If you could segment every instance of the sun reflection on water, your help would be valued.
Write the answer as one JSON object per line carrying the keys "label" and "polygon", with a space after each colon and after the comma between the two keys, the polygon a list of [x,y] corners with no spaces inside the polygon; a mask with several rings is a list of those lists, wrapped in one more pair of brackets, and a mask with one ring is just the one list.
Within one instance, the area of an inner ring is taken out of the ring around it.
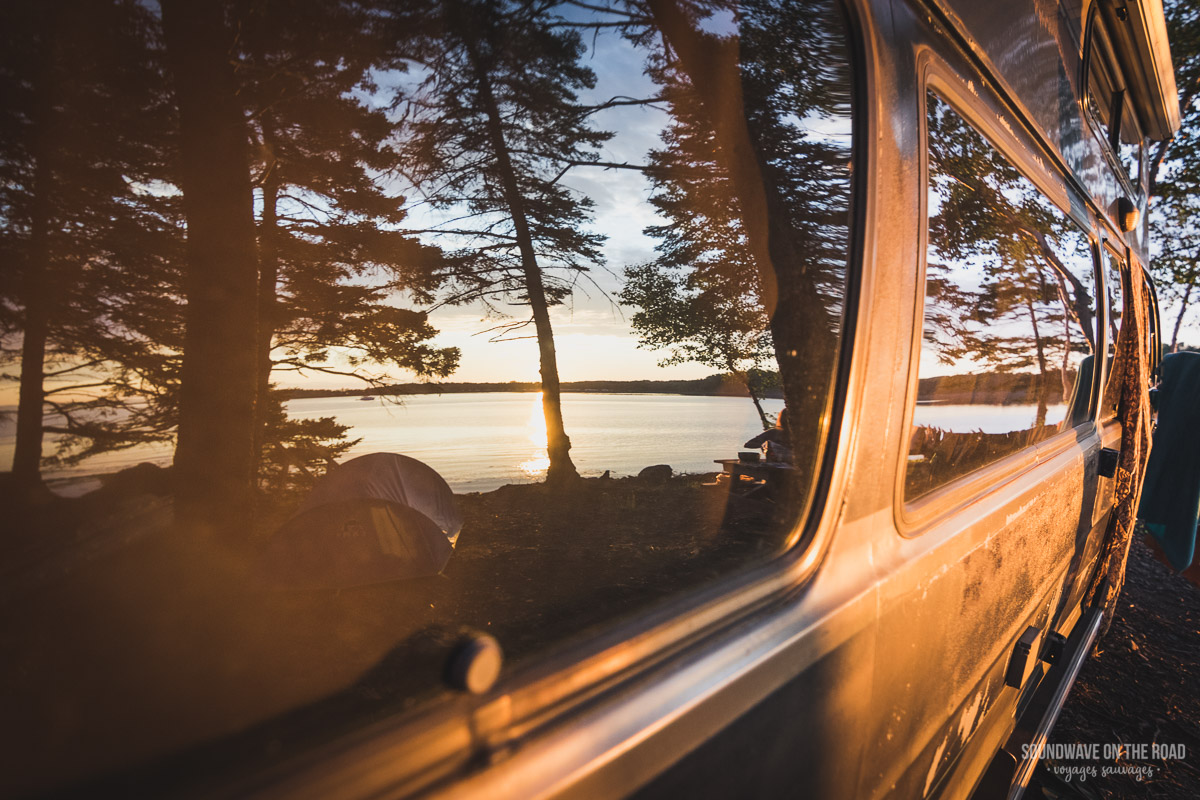
{"label": "sun reflection on water", "polygon": [[544,476],[549,466],[549,461],[547,448],[548,442],[544,413],[542,405],[542,393],[538,392],[534,399],[527,424],[529,442],[534,445],[535,449],[530,458],[518,465],[524,475],[530,478],[536,478]]}

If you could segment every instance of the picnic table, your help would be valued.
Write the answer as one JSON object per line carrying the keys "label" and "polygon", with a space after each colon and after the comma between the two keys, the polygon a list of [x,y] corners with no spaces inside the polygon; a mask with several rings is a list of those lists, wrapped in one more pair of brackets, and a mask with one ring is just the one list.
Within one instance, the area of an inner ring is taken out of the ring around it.
{"label": "picnic table", "polygon": [[736,488],[744,478],[753,483],[750,492],[765,487],[770,494],[776,494],[789,472],[795,469],[792,465],[780,462],[750,462],[739,459],[714,459],[714,463],[722,465],[724,473],[730,476],[732,488]]}

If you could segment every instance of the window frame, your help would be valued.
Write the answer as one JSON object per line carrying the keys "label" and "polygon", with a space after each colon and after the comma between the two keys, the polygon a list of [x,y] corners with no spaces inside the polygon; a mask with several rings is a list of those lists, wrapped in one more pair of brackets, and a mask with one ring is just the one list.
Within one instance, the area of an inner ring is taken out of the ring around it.
{"label": "window frame", "polygon": [[494,688],[478,699],[461,696],[434,698],[352,734],[318,745],[302,756],[307,762],[333,756],[349,771],[356,755],[367,761],[389,753],[388,764],[371,775],[373,782],[401,777],[410,789],[423,788],[465,766],[454,761],[454,754],[471,755],[469,746],[479,737],[519,739],[531,736],[553,722],[569,719],[595,702],[599,694],[632,684],[659,669],[688,648],[720,639],[733,625],[740,625],[792,598],[816,578],[834,535],[853,432],[844,425],[857,408],[852,386],[857,339],[868,326],[861,298],[866,257],[873,236],[867,223],[874,213],[873,172],[880,115],[872,105],[875,66],[879,60],[869,40],[875,25],[861,0],[831,0],[844,21],[848,56],[851,67],[852,172],[841,336],[823,420],[824,428],[812,489],[803,507],[796,509],[794,525],[780,552],[761,560],[750,561],[704,584],[607,622],[595,634],[556,641],[499,678]]}
{"label": "window frame", "polygon": [[1149,293],[1148,325],[1150,329],[1148,339],[1148,344],[1151,349],[1150,355],[1150,379],[1152,385],[1157,384],[1161,378],[1162,361],[1164,356],[1165,346],[1163,339],[1161,316],[1157,291],[1153,278],[1148,270],[1143,266],[1139,265],[1142,270],[1143,279]]}
{"label": "window frame", "polygon": [[[989,92],[985,99],[976,88],[978,81],[987,86],[978,76],[962,77],[947,64],[926,51],[918,64],[920,96],[918,100],[921,191],[918,227],[918,260],[907,390],[902,424],[905,435],[901,438],[893,487],[894,515],[899,534],[907,539],[917,537],[936,523],[977,500],[1017,480],[1055,452],[1095,432],[1103,359],[1094,359],[1088,416],[1075,426],[959,476],[925,494],[910,500],[906,495],[906,476],[910,441],[920,378],[919,368],[924,329],[926,262],[929,244],[928,206],[929,162],[928,96],[932,91],[1006,159],[1052,205],[1086,235],[1092,257],[1093,281],[1096,288],[1093,309],[1099,329],[1101,273],[1097,219],[1088,202],[1071,203],[1075,192],[1068,178],[1053,170],[1024,140],[1029,137],[1022,127],[1022,121]],[[1057,179],[1066,203],[1055,200],[1050,176]],[[1079,209],[1086,209],[1087,223],[1081,223]]]}

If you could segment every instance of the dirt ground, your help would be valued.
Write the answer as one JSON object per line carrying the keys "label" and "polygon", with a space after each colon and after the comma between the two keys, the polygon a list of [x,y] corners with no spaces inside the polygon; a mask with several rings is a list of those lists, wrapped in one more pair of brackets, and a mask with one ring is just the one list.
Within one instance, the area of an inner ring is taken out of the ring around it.
{"label": "dirt ground", "polygon": [[[1138,539],[1132,547],[1120,610],[1093,657],[1085,663],[1049,741],[1053,743],[1183,744],[1185,758],[1125,758],[1097,763],[1099,773],[1108,767],[1111,773],[1089,777],[1082,783],[1082,798],[1089,790],[1102,799],[1151,798],[1182,800],[1200,799],[1200,589],[1175,574],[1153,557],[1149,548]],[[1060,761],[1046,766],[1067,775],[1070,768],[1093,762]],[[1081,790],[1078,771],[1069,786],[1058,786],[1058,791]]]}

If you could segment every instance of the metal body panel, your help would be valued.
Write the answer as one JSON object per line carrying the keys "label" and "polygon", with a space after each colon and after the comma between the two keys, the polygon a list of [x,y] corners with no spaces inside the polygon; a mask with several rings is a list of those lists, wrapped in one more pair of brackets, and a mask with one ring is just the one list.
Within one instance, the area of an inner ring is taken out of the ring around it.
{"label": "metal body panel", "polygon": [[[983,771],[955,767],[968,762],[984,765],[1011,730],[1021,692],[1004,684],[1004,670],[1016,640],[1030,625],[1044,632],[1072,622],[1104,528],[1091,519],[1096,489],[1095,461],[1101,442],[1095,424],[1089,423],[982,470],[909,509],[901,501],[902,474],[895,477],[898,525],[906,537],[881,538],[876,561],[882,572],[871,744],[858,797],[966,796]],[[1037,118],[1024,117],[991,90],[996,76],[978,70],[981,59],[959,56],[946,41],[946,29],[918,7],[895,4],[895,51],[912,53],[906,88],[896,93],[920,100],[929,81],[977,115],[971,118],[1048,197],[1094,231],[1093,214],[1076,189],[1085,185],[1094,200],[1114,191],[1111,173],[1097,183],[1055,170],[1064,151],[1082,168],[1089,154],[1077,100],[1078,47],[1063,47],[1070,31],[1059,16],[1005,9],[1005,23],[988,19],[998,11],[972,6],[970,25],[990,30],[995,61],[1025,65],[1022,81],[1036,83],[1041,96],[1026,87],[1024,95],[1042,112]],[[915,399],[922,296],[919,280],[913,282],[914,315],[908,334],[912,342],[908,394]],[[917,182],[904,192],[914,228],[924,230],[923,185]],[[924,121],[918,101],[894,110],[892,125],[919,129]],[[892,452],[904,452],[903,442],[895,441]],[[907,417],[894,428],[908,432]],[[1049,22],[1058,22],[1057,35],[1051,35]]]}
{"label": "metal body panel", "polygon": [[1156,140],[1170,139],[1181,127],[1181,117],[1164,13],[1161,3],[1144,0],[1131,0],[1120,5],[1121,14],[1114,2],[1100,2],[1101,11],[1115,36],[1126,76],[1133,87],[1134,104],[1143,125],[1150,137]]}

